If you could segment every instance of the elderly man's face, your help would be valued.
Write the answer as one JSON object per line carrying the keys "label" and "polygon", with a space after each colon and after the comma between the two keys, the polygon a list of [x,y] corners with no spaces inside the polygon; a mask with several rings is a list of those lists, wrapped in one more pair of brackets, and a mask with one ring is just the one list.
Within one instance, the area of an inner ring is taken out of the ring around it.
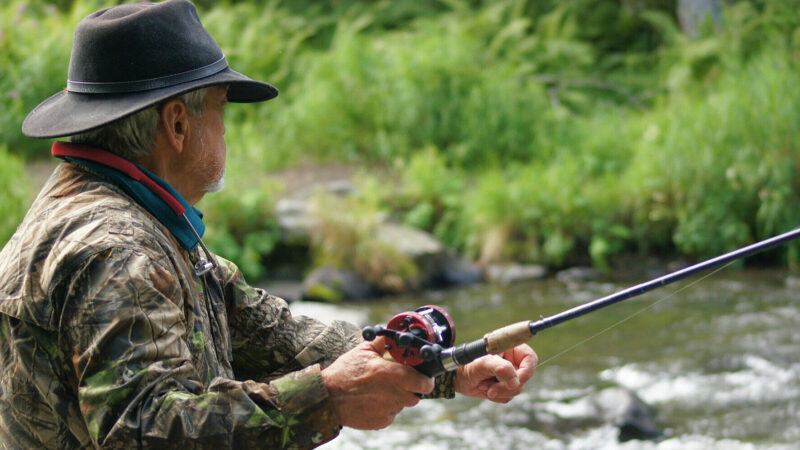
{"label": "elderly man's face", "polygon": [[224,114],[224,109],[227,103],[227,86],[214,86],[209,88],[204,100],[204,112],[200,117],[192,118],[194,133],[192,133],[191,143],[196,152],[194,170],[200,180],[203,193],[216,192],[223,188],[224,182],[226,147],[224,139],[225,127],[223,118]]}

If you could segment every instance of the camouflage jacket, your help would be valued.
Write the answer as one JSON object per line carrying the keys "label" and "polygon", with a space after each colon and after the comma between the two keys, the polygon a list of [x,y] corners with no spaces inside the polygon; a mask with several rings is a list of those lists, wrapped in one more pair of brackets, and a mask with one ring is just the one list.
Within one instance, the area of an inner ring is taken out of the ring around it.
{"label": "camouflage jacket", "polygon": [[[16,232],[0,254],[0,441],[7,448],[151,447],[214,448],[311,448],[337,436],[340,427],[319,371],[361,340],[356,327],[341,321],[326,326],[307,317],[293,317],[284,301],[246,284],[235,265],[218,257],[219,267],[210,275],[197,277],[192,269],[199,251],[186,252],[155,218],[101,176],[67,162],[57,167]],[[452,396],[452,376],[437,381],[437,396]]]}

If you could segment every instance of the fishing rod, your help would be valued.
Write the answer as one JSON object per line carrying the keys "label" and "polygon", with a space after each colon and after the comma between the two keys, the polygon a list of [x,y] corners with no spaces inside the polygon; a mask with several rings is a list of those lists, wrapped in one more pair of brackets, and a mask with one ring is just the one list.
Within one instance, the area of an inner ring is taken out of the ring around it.
{"label": "fishing rod", "polygon": [[386,327],[379,325],[364,328],[361,335],[370,342],[378,336],[385,336],[387,341],[386,349],[396,361],[414,368],[431,377],[456,369],[488,354],[500,354],[526,342],[541,331],[600,309],[643,294],[693,275],[778,246],[800,237],[800,228],[769,238],[609,295],[543,318],[518,322],[489,332],[480,339],[455,346],[455,324],[444,308],[436,305],[426,305],[415,310],[398,314],[389,321]]}

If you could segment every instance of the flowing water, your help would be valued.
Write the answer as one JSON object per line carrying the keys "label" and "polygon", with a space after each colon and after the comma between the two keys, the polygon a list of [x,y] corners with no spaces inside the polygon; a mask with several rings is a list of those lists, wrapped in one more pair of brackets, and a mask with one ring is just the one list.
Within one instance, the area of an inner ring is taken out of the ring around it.
{"label": "flowing water", "polygon": [[[427,400],[402,412],[392,426],[380,431],[345,430],[323,449],[380,448],[435,449],[454,448],[477,449],[795,449],[800,448],[800,282],[781,271],[726,269],[706,279],[680,282],[543,331],[530,342],[540,356],[540,366],[523,393],[509,404],[501,405],[459,396],[453,400]],[[349,314],[350,320],[385,324],[393,314],[432,302],[448,308],[457,326],[457,343],[475,339],[490,330],[514,322],[546,316],[642,282],[638,280],[578,284],[548,280],[508,286],[482,285],[464,289],[430,292],[421,295],[337,307],[333,314]],[[655,418],[666,436],[658,441],[618,441],[618,429],[611,423],[585,418],[585,399],[609,386],[620,386],[632,390],[645,402],[655,408]],[[582,342],[612,325],[612,329]]]}

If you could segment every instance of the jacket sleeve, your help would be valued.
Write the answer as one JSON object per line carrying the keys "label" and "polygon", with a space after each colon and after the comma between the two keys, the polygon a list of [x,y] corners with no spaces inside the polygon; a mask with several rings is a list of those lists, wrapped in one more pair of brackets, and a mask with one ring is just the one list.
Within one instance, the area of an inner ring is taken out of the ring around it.
{"label": "jacket sleeve", "polygon": [[286,301],[247,284],[238,268],[233,263],[217,257],[220,267],[218,274],[223,286],[232,345],[234,371],[238,379],[265,379],[298,370],[313,364],[320,364],[323,368],[362,341],[360,329],[351,323],[335,320],[329,326],[305,316],[293,316]]}
{"label": "jacket sleeve", "polygon": [[[304,316],[293,317],[286,302],[246,283],[241,273],[233,263],[217,257],[220,267],[218,277],[222,280],[228,313],[233,351],[233,368],[238,378],[263,380],[273,376],[291,372],[313,364],[319,364],[326,367],[341,355],[362,341],[360,328],[350,323],[342,321],[334,321],[328,326]],[[424,398],[453,398],[455,394],[454,384],[455,372],[437,376],[434,391]]]}
{"label": "jacket sleeve", "polygon": [[199,370],[194,366],[187,334],[183,300],[174,294],[176,289],[168,284],[169,275],[166,269],[143,253],[129,249],[111,249],[91,257],[72,277],[65,295],[59,323],[59,346],[67,356],[81,413],[95,445],[110,448],[151,447],[230,448],[236,447],[307,448],[316,446],[336,436],[341,429],[321,378],[319,365],[311,365],[265,383],[250,380],[242,381],[218,376],[210,380],[203,380]]}

